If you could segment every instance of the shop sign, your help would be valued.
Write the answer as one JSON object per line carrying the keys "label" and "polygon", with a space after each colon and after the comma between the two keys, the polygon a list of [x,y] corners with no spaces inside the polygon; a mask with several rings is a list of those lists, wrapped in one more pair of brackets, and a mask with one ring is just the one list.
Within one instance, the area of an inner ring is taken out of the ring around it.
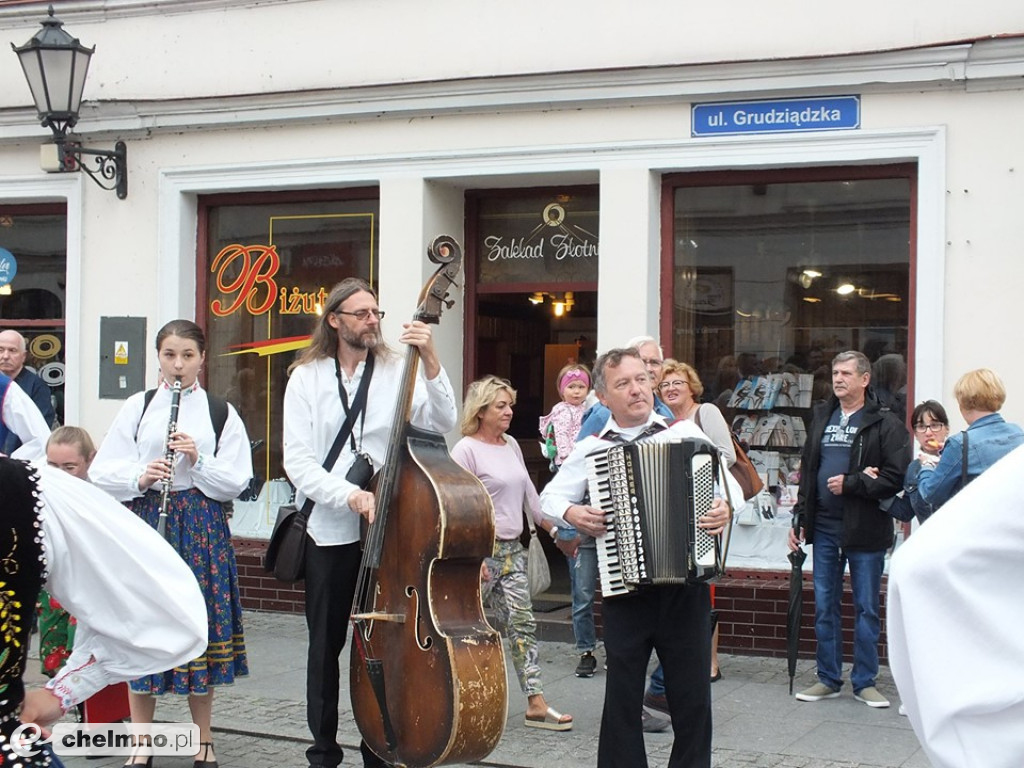
{"label": "shop sign", "polygon": [[211,270],[215,275],[216,287],[227,299],[216,298],[210,304],[211,313],[219,317],[225,317],[242,309],[254,316],[265,314],[276,306],[279,315],[318,315],[326,300],[327,290],[323,287],[311,292],[302,291],[297,287],[278,286],[275,278],[280,267],[280,258],[274,245],[248,245],[231,244],[222,249],[213,260]]}
{"label": "shop sign", "polygon": [[[210,312],[217,317],[226,317],[242,310],[253,316],[263,315],[276,308],[278,316],[304,316],[319,315],[326,302],[328,291],[322,286],[312,291],[303,291],[297,286],[279,285],[276,278],[281,265],[280,257],[274,245],[248,245],[232,244],[223,248],[212,261],[211,272],[215,274],[215,287],[223,295],[210,301]],[[234,350],[227,355],[254,353],[264,356],[290,352],[308,346],[310,336],[294,336],[228,346]]]}
{"label": "shop sign", "polygon": [[479,242],[478,277],[480,283],[505,283],[551,281],[596,281],[599,246],[596,211],[576,212],[559,202],[551,202],[527,215],[518,214],[480,218],[484,228]]}
{"label": "shop sign", "polygon": [[17,272],[17,262],[15,257],[9,250],[0,247],[0,286],[5,286],[10,284],[13,280]]}
{"label": "shop sign", "polygon": [[693,104],[691,136],[695,137],[719,135],[844,130],[860,128],[860,96],[832,97]]}

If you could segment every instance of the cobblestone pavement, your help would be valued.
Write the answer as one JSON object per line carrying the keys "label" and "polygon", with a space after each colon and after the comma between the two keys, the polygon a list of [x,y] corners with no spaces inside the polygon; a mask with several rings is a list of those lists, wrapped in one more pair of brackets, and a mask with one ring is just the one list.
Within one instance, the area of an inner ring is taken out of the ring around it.
{"label": "cobblestone pavement", "polygon": [[[721,660],[723,679],[713,685],[715,734],[713,768],[930,768],[907,719],[897,714],[898,695],[887,668],[883,668],[877,686],[894,703],[890,709],[873,709],[855,701],[847,686],[839,699],[804,704],[790,697],[784,659],[723,654]],[[292,615],[250,612],[246,614],[246,637],[252,675],[216,692],[214,723],[218,760],[221,768],[300,768],[306,765],[303,752],[309,742],[304,709],[305,629],[302,617]],[[476,765],[498,768],[579,768],[595,766],[604,684],[601,666],[593,679],[576,679],[573,673],[577,659],[571,644],[542,641],[540,654],[546,697],[554,708],[575,715],[575,728],[561,733],[524,728],[525,698],[519,693],[514,674],[509,669],[509,714],[504,735],[494,752]],[[344,766],[359,766],[357,733],[346,696],[342,698],[339,739],[346,752]],[[672,742],[672,731],[646,736],[650,768],[666,767]],[[173,722],[189,721],[186,698],[167,695],[157,705],[157,720]],[[75,757],[63,760],[68,768],[116,768],[125,758],[90,759]],[[799,661],[796,688],[806,687],[815,681],[813,661]],[[155,758],[156,768],[192,768],[192,757]]]}

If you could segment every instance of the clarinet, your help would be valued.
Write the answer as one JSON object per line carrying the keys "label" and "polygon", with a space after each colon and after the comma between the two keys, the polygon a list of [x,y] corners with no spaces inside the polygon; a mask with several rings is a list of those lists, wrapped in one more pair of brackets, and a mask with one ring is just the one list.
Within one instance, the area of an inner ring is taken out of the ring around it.
{"label": "clarinet", "polygon": [[181,377],[176,377],[172,389],[170,412],[170,416],[165,439],[165,447],[164,458],[169,464],[169,475],[162,482],[160,505],[157,527],[157,532],[166,538],[167,513],[171,488],[173,481],[175,452],[170,447],[170,440],[173,433],[177,431],[177,424],[181,393]]}

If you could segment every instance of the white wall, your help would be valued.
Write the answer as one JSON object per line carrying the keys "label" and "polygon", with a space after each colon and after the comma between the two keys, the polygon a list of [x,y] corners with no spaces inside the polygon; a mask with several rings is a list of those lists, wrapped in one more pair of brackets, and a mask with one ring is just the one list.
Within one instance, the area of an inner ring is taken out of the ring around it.
{"label": "white wall", "polygon": [[[627,1],[623,0],[521,0],[503,3],[474,0],[291,0],[287,2],[140,2],[136,0],[108,0],[104,2],[61,2],[56,13],[84,44],[97,47],[85,96],[87,100],[174,98],[332,88],[375,84],[523,74],[813,56],[907,48],[1024,31],[1019,3],[1012,0],[986,0],[969,4],[947,0],[872,0],[843,6],[787,0],[768,4],[754,0],[697,4],[666,0]],[[27,42],[46,13],[47,1],[0,9],[0,51]],[[12,90],[0,87],[0,107],[27,103],[27,90]]]}
{"label": "white wall", "polygon": [[[68,416],[101,435],[121,402],[96,400],[96,382],[100,315],[145,315],[151,334],[164,320],[194,312],[195,196],[227,191],[380,186],[382,211],[381,246],[384,259],[421,258],[424,241],[442,230],[462,237],[462,192],[469,188],[601,182],[602,242],[599,348],[657,327],[659,179],[674,171],[915,160],[919,162],[918,217],[917,393],[949,402],[953,382],[966,369],[988,364],[1003,373],[1010,390],[1007,416],[1024,422],[1024,369],[1003,341],[1012,337],[1019,298],[1024,159],[1024,104],[1016,77],[1023,58],[997,40],[966,69],[967,52],[929,51],[921,86],[891,83],[917,71],[910,54],[871,59],[871,68],[846,67],[838,80],[818,74],[836,63],[817,60],[788,64],[785,74],[773,62],[745,65],[707,86],[703,69],[641,70],[602,86],[599,99],[581,78],[494,80],[467,93],[454,83],[435,99],[446,108],[428,115],[436,90],[417,102],[414,86],[389,102],[393,111],[324,117],[317,96],[290,94],[301,105],[279,109],[273,100],[247,103],[244,124],[218,102],[93,104],[81,127],[103,129],[89,138],[101,146],[122,129],[129,146],[129,197],[123,202],[78,174],[46,175],[38,170],[38,145],[45,135],[27,106],[28,94],[13,54],[0,69],[0,202],[67,200],[69,213],[69,292],[80,274],[78,306],[69,294],[68,364],[82,376],[69,379]],[[227,2],[175,3],[176,9],[206,8],[205,12],[154,15],[146,9],[168,6],[131,0],[62,3],[58,13],[76,36],[98,47],[86,99],[141,99],[331,88],[353,82],[399,82],[494,74],[654,65],[902,47],[1021,30],[1019,3],[867,3],[850,19],[825,18],[826,7],[783,4],[761,23],[734,28],[735,18],[762,18],[764,5],[743,2],[693,9],[675,2],[628,3],[471,4],[474,12],[456,16],[467,2],[269,2],[230,10]],[[779,83],[804,93],[862,92],[862,129],[842,133],[691,139],[690,100],[710,91],[736,98],[775,94]],[[32,36],[46,3],[0,7],[0,51]],[[424,267],[382,275],[382,297],[389,309],[409,303],[425,277]],[[445,361],[459,387],[462,296],[438,331]],[[635,309],[620,322],[618,293]],[[524,101],[511,106],[512,88]]]}

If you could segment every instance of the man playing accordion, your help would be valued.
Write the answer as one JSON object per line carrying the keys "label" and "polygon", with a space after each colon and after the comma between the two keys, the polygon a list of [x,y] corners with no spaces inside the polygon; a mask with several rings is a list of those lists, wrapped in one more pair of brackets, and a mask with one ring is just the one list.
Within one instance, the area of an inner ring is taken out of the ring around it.
{"label": "man playing accordion", "polygon": [[[668,765],[672,768],[710,768],[712,727],[710,681],[707,673],[710,663],[710,596],[706,582],[647,585],[603,601],[604,640],[608,671],[598,753],[598,768],[635,768],[647,765],[642,729],[642,704],[646,672],[652,649],[656,649],[664,666],[668,703],[676,736]],[[641,439],[647,442],[687,439],[707,441],[706,436],[690,420],[669,424],[653,411],[653,386],[640,354],[634,349],[614,349],[599,357],[594,366],[594,389],[600,401],[611,410],[609,418],[598,434],[581,440],[541,495],[542,510],[553,519],[597,538],[606,534],[605,513],[588,503],[588,455],[596,450]],[[723,534],[731,520],[730,504],[716,494],[707,511],[697,519],[696,526],[713,536]],[[719,473],[719,483],[727,482],[730,497],[742,502],[742,494],[728,473]]]}

